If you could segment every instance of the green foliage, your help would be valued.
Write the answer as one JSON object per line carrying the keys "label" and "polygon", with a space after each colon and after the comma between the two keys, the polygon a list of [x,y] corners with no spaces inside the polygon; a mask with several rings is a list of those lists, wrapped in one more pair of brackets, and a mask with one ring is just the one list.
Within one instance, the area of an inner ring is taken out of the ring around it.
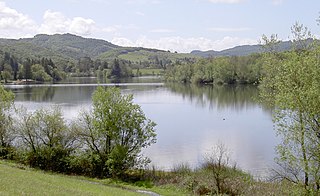
{"label": "green foliage", "polygon": [[6,84],[8,81],[8,80],[12,79],[16,80],[17,78],[17,74],[19,70],[19,67],[16,58],[8,53],[7,51],[6,53],[5,51],[3,60],[0,60],[0,78],[4,80]]}
{"label": "green foliage", "polygon": [[0,158],[7,158],[9,157],[12,150],[12,141],[14,138],[14,134],[12,134],[12,120],[10,112],[11,107],[12,109],[14,99],[14,95],[12,92],[5,90],[3,86],[0,83]]}
{"label": "green foliage", "polygon": [[139,76],[162,76],[164,72],[164,70],[162,69],[155,69],[149,68],[141,69],[137,68],[139,69],[133,69],[132,72],[134,75],[134,76],[138,77]]}
{"label": "green foliage", "polygon": [[46,73],[44,68],[39,64],[34,64],[34,66],[33,64],[31,68],[32,74],[32,79],[34,79],[34,80],[43,82],[46,81],[50,81],[51,79],[51,77]]}
{"label": "green foliage", "polygon": [[255,84],[259,82],[260,76],[261,62],[260,64],[261,55],[256,54],[256,55],[245,56],[241,57],[223,57],[199,60],[195,63],[178,63],[173,65],[166,70],[165,75],[166,81],[174,82],[191,83],[200,83],[204,84],[211,83],[223,83],[227,84],[242,83],[246,83]]}
{"label": "green foliage", "polygon": [[112,66],[111,64],[111,69],[110,73],[109,78],[115,78],[119,79],[120,78],[131,77],[133,74],[131,69],[125,62],[118,59],[114,59]]}
{"label": "green foliage", "polygon": [[101,54],[98,58],[105,60],[110,62],[114,60],[114,58],[125,61],[130,62],[132,68],[153,68],[164,69],[169,66],[174,62],[187,62],[191,61],[192,62],[200,58],[196,56],[191,54],[184,54],[172,53],[165,51],[153,49],[139,48],[122,47],[120,48],[111,50]]}
{"label": "green foliage", "polygon": [[139,105],[133,104],[133,99],[132,95],[121,95],[120,90],[116,88],[108,88],[98,87],[93,96],[93,110],[83,114],[80,120],[81,126],[79,131],[79,135],[84,144],[87,152],[98,156],[99,161],[95,163],[97,168],[101,171],[98,172],[101,176],[110,175],[118,176],[130,168],[136,166],[138,156],[142,148],[144,148],[155,142],[155,134],[154,129],[155,123],[146,118]]}
{"label": "green foliage", "polygon": [[44,109],[38,110],[33,113],[28,113],[24,110],[19,111],[19,119],[16,120],[15,127],[17,138],[16,142],[20,144],[19,149],[24,156],[19,158],[24,162],[33,167],[37,167],[46,170],[65,172],[68,170],[67,163],[67,158],[73,149],[72,144],[74,140],[72,133],[68,129],[63,119],[62,114],[59,108],[53,108],[53,110],[46,110]]}
{"label": "green foliage", "polygon": [[[282,143],[278,146],[277,151],[279,156],[276,160],[281,168],[276,173],[278,178],[283,178],[299,184],[304,184],[306,189],[320,191],[320,158],[319,154],[320,146],[320,126],[319,122],[320,106],[319,96],[320,92],[320,71],[319,66],[320,62],[318,57],[320,50],[319,46],[315,45],[304,45],[308,39],[310,34],[302,25],[295,24],[293,28],[296,46],[294,50],[280,54],[271,50],[265,54],[264,61],[264,68],[265,76],[262,80],[261,91],[261,97],[276,108],[274,121],[279,135],[282,139]],[[265,41],[272,46],[277,43],[274,35],[270,40]]]}
{"label": "green foliage", "polygon": [[[200,57],[190,54],[184,54],[172,53],[165,51],[153,49],[129,47],[120,47],[103,40],[89,39],[74,35],[69,34],[55,35],[37,35],[33,38],[14,40],[4,39],[0,39],[0,47],[1,45],[0,55],[7,52],[19,58],[11,58],[15,61],[11,61],[12,67],[12,71],[9,73],[13,76],[12,78],[17,79],[17,74],[22,67],[30,70],[31,65],[36,64],[41,64],[44,68],[46,73],[51,76],[55,80],[59,80],[63,76],[62,72],[71,73],[77,76],[94,76],[96,71],[99,69],[101,71],[105,69],[112,68],[111,64],[113,64],[115,59],[119,60],[124,77],[132,76],[131,69],[151,68],[164,69],[173,63],[171,62],[192,62]],[[43,60],[49,58],[55,65],[51,70],[46,66],[50,64],[43,64]],[[20,74],[20,79],[31,79],[32,74]],[[34,62],[30,64],[24,65],[24,62],[28,59]],[[2,62],[0,58],[0,71],[4,70],[1,66]],[[7,79],[8,74],[6,73],[5,78]],[[59,73],[57,78],[57,73]]]}

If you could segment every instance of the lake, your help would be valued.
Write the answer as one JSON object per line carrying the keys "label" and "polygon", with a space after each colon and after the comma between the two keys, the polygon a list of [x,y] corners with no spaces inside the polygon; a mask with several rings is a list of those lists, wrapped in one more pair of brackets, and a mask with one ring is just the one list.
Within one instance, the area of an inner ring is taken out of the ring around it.
{"label": "lake", "polygon": [[133,94],[135,103],[140,105],[148,118],[156,122],[157,143],[142,152],[151,159],[153,164],[159,169],[168,170],[181,163],[186,163],[195,168],[201,164],[205,156],[211,152],[213,147],[219,143],[223,144],[229,149],[232,162],[242,169],[249,172],[255,176],[263,178],[268,176],[269,167],[272,167],[275,154],[274,149],[278,141],[272,123],[271,111],[265,108],[254,100],[259,90],[254,86],[200,86],[162,83],[159,78],[145,77],[119,82],[115,84],[97,82],[97,78],[74,78],[59,84],[27,85],[6,85],[6,88],[11,89],[16,95],[15,104],[23,106],[32,111],[44,107],[55,105],[60,106],[66,119],[70,120],[75,119],[81,110],[88,110],[91,106],[91,96],[98,85],[118,85],[123,94]]}

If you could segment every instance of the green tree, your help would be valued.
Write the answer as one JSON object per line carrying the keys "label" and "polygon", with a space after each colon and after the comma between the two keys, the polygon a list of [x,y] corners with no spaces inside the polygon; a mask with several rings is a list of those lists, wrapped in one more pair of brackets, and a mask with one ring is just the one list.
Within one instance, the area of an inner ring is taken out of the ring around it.
{"label": "green tree", "polygon": [[12,143],[11,143],[14,138],[12,132],[12,119],[10,114],[9,111],[13,105],[14,101],[14,95],[12,92],[5,90],[3,86],[1,84],[0,86],[0,157],[6,157],[9,153],[9,151],[12,145]]}
{"label": "green tree", "polygon": [[36,80],[37,81],[50,81],[52,79],[45,71],[44,67],[43,67],[39,64],[34,64],[34,66],[33,64],[31,68],[32,74],[32,79]]}
{"label": "green tree", "polygon": [[10,78],[11,80],[12,73],[11,75],[12,71],[12,69],[10,65],[11,64],[6,63],[2,66],[4,67],[2,73],[1,71],[2,79],[3,77],[5,83],[7,83]]}
{"label": "green tree", "polygon": [[23,73],[24,79],[25,79],[27,80],[32,78],[32,69],[31,71],[32,62],[28,57],[24,63],[23,68],[24,68]]}
{"label": "green tree", "polygon": [[108,88],[98,87],[94,93],[92,98],[93,104],[93,111],[83,113],[80,122],[82,128],[80,129],[79,136],[84,143],[84,148],[88,148],[85,150],[94,157],[95,174],[100,176],[111,175],[117,176],[122,174],[128,169],[138,165],[137,161],[142,148],[144,148],[155,142],[156,135],[154,129],[155,123],[148,119],[146,117],[140,107],[133,103],[133,95],[121,95],[120,90],[114,87]]}
{"label": "green tree", "polygon": [[118,59],[114,59],[111,69],[109,77],[115,78],[117,79],[121,78],[130,77],[134,74],[132,74],[132,70],[129,66],[128,62],[126,61],[120,60]]}
{"label": "green tree", "polygon": [[73,150],[74,150],[73,145],[75,138],[65,123],[60,109],[56,107],[52,109],[41,109],[29,114],[25,109],[19,110],[19,115],[15,122],[15,128],[16,134],[20,140],[17,140],[18,148],[25,154],[24,161],[32,167],[38,167],[42,169],[62,172],[66,172],[68,170],[67,159]]}
{"label": "green tree", "polygon": [[[295,43],[300,43],[292,51],[279,54],[272,51],[266,54],[264,67],[265,75],[262,81],[261,90],[261,96],[276,108],[274,121],[279,135],[282,139],[281,143],[277,148],[278,156],[276,160],[281,169],[277,171],[278,177],[289,180],[296,183],[303,183],[306,189],[311,191],[315,187],[316,191],[320,191],[320,158],[319,154],[320,148],[320,102],[319,98],[320,90],[320,71],[319,66],[320,62],[318,55],[320,51],[319,47],[310,49],[302,47],[305,42],[310,39],[308,30],[301,25],[295,24],[292,29]],[[266,41],[266,43],[276,43],[276,41],[271,39]]]}
{"label": "green tree", "polygon": [[14,56],[11,56],[10,58],[10,62],[9,60],[11,66],[13,75],[13,79],[16,80],[17,78],[18,73],[19,69],[19,65],[17,61]]}
{"label": "green tree", "polygon": [[89,73],[91,68],[95,67],[94,66],[94,62],[92,61],[90,57],[83,57],[79,59],[78,63],[78,67],[80,72]]}
{"label": "green tree", "polygon": [[118,78],[122,77],[122,73],[120,72],[122,72],[119,61],[118,59],[114,59],[114,60],[111,71],[111,76]]}

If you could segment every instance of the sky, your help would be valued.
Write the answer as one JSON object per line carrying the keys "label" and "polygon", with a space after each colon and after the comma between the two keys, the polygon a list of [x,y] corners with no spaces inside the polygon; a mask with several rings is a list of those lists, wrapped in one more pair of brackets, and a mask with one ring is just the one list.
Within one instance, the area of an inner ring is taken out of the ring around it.
{"label": "sky", "polygon": [[0,0],[0,38],[19,38],[32,37],[38,34],[57,34],[70,33],[89,38],[103,39],[117,45],[153,48],[187,53],[193,50],[214,50],[218,51],[240,45],[257,44],[263,34],[269,36],[276,33],[281,40],[290,40],[291,28],[297,21],[307,27],[316,37],[320,32],[320,27],[317,21],[320,15],[320,0],[314,0],[44,0]]}

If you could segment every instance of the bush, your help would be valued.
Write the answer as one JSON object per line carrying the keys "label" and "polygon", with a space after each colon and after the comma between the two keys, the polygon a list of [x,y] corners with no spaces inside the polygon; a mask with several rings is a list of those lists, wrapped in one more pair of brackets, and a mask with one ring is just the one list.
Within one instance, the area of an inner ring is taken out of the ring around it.
{"label": "bush", "polygon": [[142,148],[144,148],[155,142],[155,134],[154,129],[155,123],[146,118],[139,105],[133,104],[133,99],[132,95],[122,96],[119,89],[115,88],[116,87],[108,88],[98,87],[93,96],[93,110],[82,114],[78,124],[78,136],[86,153],[98,155],[99,159],[99,162],[94,163],[95,167],[100,168],[101,173],[97,176],[101,177],[106,176],[120,177],[128,169],[132,168],[139,163],[137,159]]}

